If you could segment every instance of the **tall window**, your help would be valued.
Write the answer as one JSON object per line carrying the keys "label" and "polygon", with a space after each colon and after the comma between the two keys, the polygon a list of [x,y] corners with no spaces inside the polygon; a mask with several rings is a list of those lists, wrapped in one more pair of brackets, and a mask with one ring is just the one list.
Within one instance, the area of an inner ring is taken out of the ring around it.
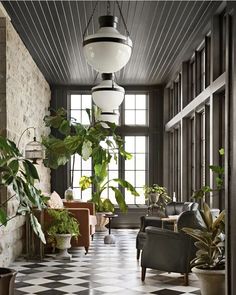
{"label": "tall window", "polygon": [[[128,190],[123,191],[125,198],[127,204],[145,204],[145,199],[143,193],[143,187],[148,181],[148,153],[148,142],[149,137],[147,131],[143,131],[144,127],[149,125],[148,118],[148,95],[145,93],[131,93],[125,95],[124,101],[120,109],[121,114],[120,119],[120,125],[117,131],[125,141],[125,149],[133,155],[132,159],[125,161],[119,158],[116,164],[114,158],[109,165],[108,170],[108,175],[106,180],[108,180],[120,177],[130,182],[137,190],[141,195],[138,197],[133,197]],[[84,161],[76,154],[75,159],[71,158],[71,167],[70,171],[71,175],[74,173],[73,185],[76,198],[85,201],[90,200],[92,192],[92,187],[82,192],[79,186],[79,181],[82,175],[91,176],[92,174],[92,160]],[[71,118],[77,122],[84,124],[89,124],[88,116],[86,112],[86,108],[91,109],[92,105],[91,95],[85,94],[70,94],[70,112]],[[108,189],[103,191],[102,197],[107,198],[107,197],[115,204],[116,202],[113,190]],[[117,183],[113,182],[112,185],[118,187]],[[142,128],[142,131],[140,135],[140,128]],[[131,127],[133,131],[129,131]]]}

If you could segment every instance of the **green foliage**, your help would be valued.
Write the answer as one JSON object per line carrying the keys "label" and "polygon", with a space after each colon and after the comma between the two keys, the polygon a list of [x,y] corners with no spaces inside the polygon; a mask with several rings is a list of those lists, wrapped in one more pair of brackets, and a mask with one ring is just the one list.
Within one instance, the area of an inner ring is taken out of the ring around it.
{"label": "green foliage", "polygon": [[[223,189],[224,183],[224,167],[219,166],[215,165],[210,165],[209,167],[216,176],[215,180],[216,182],[216,189],[214,189],[209,186],[204,186],[198,190],[194,191],[192,196],[191,198],[196,201],[204,199],[205,195],[210,192],[219,191]],[[224,150],[222,147],[219,151],[219,155],[222,156],[224,156]]]}
{"label": "green foliage", "polygon": [[171,199],[168,194],[166,188],[158,185],[159,184],[154,184],[150,186],[146,185],[143,188],[146,199],[149,199],[149,195],[154,193],[159,194],[159,198],[157,204],[162,211],[164,211],[165,207],[171,200]]}
{"label": "green foliage", "polygon": [[66,209],[48,209],[48,212],[50,216],[51,216],[53,220],[50,226],[47,230],[47,232],[50,236],[54,236],[57,234],[70,234],[76,238],[80,235],[79,226],[79,224],[76,218]]}
{"label": "green foliage", "polygon": [[196,257],[191,261],[191,266],[200,268],[205,269],[224,269],[225,265],[224,257],[224,253],[225,245],[224,246],[225,211],[222,211],[218,217],[214,221],[211,214],[209,206],[205,202],[203,205],[203,211],[200,211],[205,224],[205,227],[201,229],[185,228],[182,229],[183,231],[198,241],[194,242],[198,250],[196,253]]}
{"label": "green foliage", "polygon": [[0,224],[5,226],[9,220],[15,217],[15,216],[8,217],[7,212],[7,203],[11,198],[16,197],[19,202],[19,205],[17,213],[23,215],[29,214],[30,218],[31,224],[35,233],[39,236],[41,240],[45,243],[45,239],[41,227],[36,218],[33,214],[32,207],[36,208],[40,210],[45,207],[45,201],[48,199],[42,195],[41,191],[35,187],[35,182],[39,180],[39,176],[37,171],[34,165],[29,161],[23,158],[21,154],[15,144],[15,143],[1,136],[0,137],[0,188],[5,187],[10,188],[14,191],[14,195],[5,200],[0,203]]}
{"label": "green foliage", "polygon": [[130,191],[134,196],[138,196],[137,192],[131,184],[124,180],[117,179],[106,181],[108,166],[113,156],[116,162],[119,155],[125,159],[131,159],[132,155],[124,150],[124,143],[122,138],[115,133],[116,125],[113,123],[105,122],[109,128],[104,128],[103,125],[95,120],[99,113],[99,109],[94,109],[92,114],[91,110],[86,110],[89,116],[90,122],[90,126],[83,126],[82,124],[71,122],[67,119],[67,115],[65,109],[60,109],[51,116],[46,116],[44,120],[47,126],[57,130],[62,134],[57,138],[52,136],[43,139],[43,143],[46,148],[46,156],[45,165],[55,169],[69,161],[72,155],[79,154],[85,160],[92,158],[93,161],[94,175],[91,177],[82,176],[79,183],[82,190],[86,189],[93,184],[94,192],[92,196],[92,200],[95,204],[98,211],[104,210],[113,211],[115,206],[107,199],[102,201],[101,196],[106,187],[110,187],[115,193],[116,200],[120,208],[124,213],[128,210],[120,190],[113,186],[109,186],[112,181],[117,182],[122,187]]}

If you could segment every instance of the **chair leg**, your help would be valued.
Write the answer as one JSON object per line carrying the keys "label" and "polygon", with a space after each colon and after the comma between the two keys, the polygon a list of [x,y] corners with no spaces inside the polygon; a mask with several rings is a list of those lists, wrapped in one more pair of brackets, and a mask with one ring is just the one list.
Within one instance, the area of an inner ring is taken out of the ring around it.
{"label": "chair leg", "polygon": [[92,242],[94,238],[94,234],[92,234],[91,236]]}
{"label": "chair leg", "polygon": [[189,285],[188,274],[189,273],[185,273],[184,276],[184,285],[187,286]]}
{"label": "chair leg", "polygon": [[141,250],[139,249],[137,249],[137,260],[139,260],[140,256],[140,254]]}
{"label": "chair leg", "polygon": [[89,253],[88,252],[89,247],[86,246],[85,249],[86,253],[85,251],[85,255]]}
{"label": "chair leg", "polygon": [[142,267],[141,278],[142,281],[146,280],[145,279],[146,272],[146,268],[144,267]]}

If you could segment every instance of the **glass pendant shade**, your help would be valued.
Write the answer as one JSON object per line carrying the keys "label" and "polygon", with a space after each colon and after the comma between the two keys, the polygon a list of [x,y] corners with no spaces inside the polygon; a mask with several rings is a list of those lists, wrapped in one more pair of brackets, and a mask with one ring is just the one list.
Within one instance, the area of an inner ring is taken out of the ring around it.
{"label": "glass pendant shade", "polygon": [[[100,117],[99,115],[98,121],[106,121],[111,123],[115,123],[117,126],[119,123],[119,114],[118,114],[114,112],[101,112]],[[101,125],[105,128],[109,128],[109,126],[105,123],[101,123]]]}
{"label": "glass pendant shade", "polygon": [[125,66],[128,62],[130,58],[132,50],[132,42],[130,38],[119,33],[117,29],[118,18],[110,15],[100,16],[99,19],[100,28],[96,34],[85,37],[83,43],[83,48],[85,57],[88,63],[97,71],[101,73],[113,73],[118,71]]}
{"label": "glass pendant shade", "polygon": [[34,140],[26,144],[25,149],[25,158],[33,161],[34,164],[36,164],[38,159],[39,160],[44,159],[44,150],[40,142],[36,141],[36,139],[34,136]]}
{"label": "glass pendant shade", "polygon": [[95,104],[104,112],[112,113],[113,111],[118,109],[124,98],[125,91],[124,88],[115,83],[112,79],[112,74],[102,74],[103,81],[98,85],[92,88],[92,97]]}

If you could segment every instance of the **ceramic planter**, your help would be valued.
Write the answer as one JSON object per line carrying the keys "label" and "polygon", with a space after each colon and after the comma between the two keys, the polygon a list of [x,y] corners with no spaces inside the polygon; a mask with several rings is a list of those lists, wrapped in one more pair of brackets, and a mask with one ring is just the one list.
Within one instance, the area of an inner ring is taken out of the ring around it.
{"label": "ceramic planter", "polygon": [[0,268],[0,294],[3,295],[14,295],[15,283],[15,279],[17,272],[14,270],[7,268]]}
{"label": "ceramic planter", "polygon": [[56,248],[59,249],[59,253],[57,254],[57,258],[60,259],[71,259],[72,255],[68,253],[68,249],[71,248],[71,239],[72,235],[70,234],[57,234],[55,235],[56,241]]}
{"label": "ceramic planter", "polygon": [[209,270],[201,269],[194,267],[191,271],[198,277],[200,284],[201,294],[204,295],[225,295],[225,270]]}
{"label": "ceramic planter", "polygon": [[105,218],[105,214],[110,213],[108,212],[97,212],[96,215],[97,220],[97,224],[95,226],[95,231],[98,232],[103,232],[107,231],[107,227],[106,229],[105,225],[108,224],[109,220],[108,218]]}

